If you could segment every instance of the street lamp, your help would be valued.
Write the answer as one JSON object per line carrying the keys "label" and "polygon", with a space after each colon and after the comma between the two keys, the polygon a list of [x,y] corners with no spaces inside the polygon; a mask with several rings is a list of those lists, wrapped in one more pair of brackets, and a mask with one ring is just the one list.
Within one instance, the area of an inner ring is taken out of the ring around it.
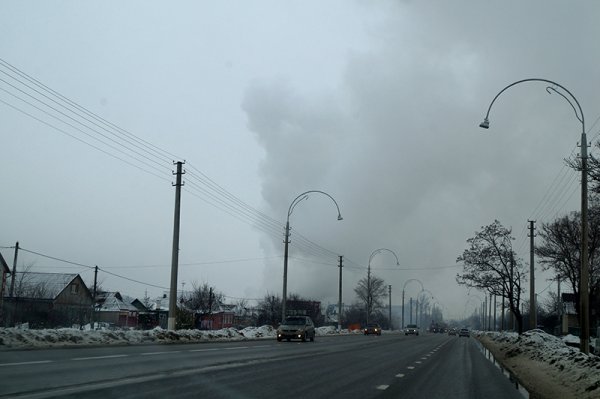
{"label": "street lamp", "polygon": [[421,281],[417,279],[410,279],[406,281],[403,287],[402,294],[402,330],[404,327],[404,311],[405,305],[404,301],[405,297],[405,291],[406,285],[410,282],[417,282],[419,283],[421,287],[421,291],[425,290]]}
{"label": "street lamp", "polygon": [[[553,87],[547,85],[546,90],[549,93],[555,93],[559,95],[569,103],[573,109],[576,117],[580,122],[582,126],[581,141],[580,143],[581,147],[581,265],[580,290],[579,294],[580,298],[580,350],[584,353],[589,354],[589,276],[588,253],[588,204],[587,183],[588,167],[587,163],[588,159],[587,150],[588,145],[586,136],[585,125],[585,121],[583,111],[576,97],[567,89],[563,86],[553,81],[539,78],[530,78],[517,81],[508,85],[504,88],[495,96],[490,104],[484,120],[479,126],[486,129],[489,129],[489,114],[492,106],[498,97],[509,88],[518,84],[531,81],[548,83],[561,89],[575,102],[577,108],[567,96]],[[530,267],[531,278],[530,285],[530,315],[535,315],[534,277],[533,263]]]}
{"label": "street lamp", "polygon": [[325,192],[317,190],[309,190],[297,196],[291,203],[288,210],[285,230],[284,265],[283,282],[282,305],[282,322],[284,322],[286,314],[287,282],[288,256],[288,251],[290,228],[289,219],[295,207],[299,202],[308,198],[310,193],[317,193],[322,194],[330,198],[334,203],[338,212],[337,220],[339,221],[343,220],[338,204],[332,196]]}
{"label": "street lamp", "polygon": [[379,248],[371,253],[368,264],[367,285],[367,309],[366,314],[367,312],[366,319],[368,325],[372,303],[372,293],[370,284],[371,268],[371,262],[375,255],[385,251],[389,252],[395,256],[397,264],[395,265],[399,266],[399,260],[395,252],[389,249],[385,248]]}

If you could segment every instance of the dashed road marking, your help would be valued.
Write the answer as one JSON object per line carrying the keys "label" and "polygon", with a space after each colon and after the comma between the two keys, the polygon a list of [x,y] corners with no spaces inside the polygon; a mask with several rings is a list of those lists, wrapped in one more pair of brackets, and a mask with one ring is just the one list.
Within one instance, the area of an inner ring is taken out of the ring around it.
{"label": "dashed road marking", "polygon": [[419,361],[415,361],[416,364],[420,364],[423,362]]}
{"label": "dashed road marking", "polygon": [[231,350],[242,349],[246,349],[250,347],[248,346],[239,346],[237,347],[226,347],[222,349],[227,350]]}
{"label": "dashed road marking", "polygon": [[216,351],[219,349],[217,348],[210,348],[208,349],[199,349],[189,350],[189,352],[203,352],[212,351]]}
{"label": "dashed road marking", "polygon": [[406,375],[402,374],[398,374],[394,377],[401,378],[402,378]]}
{"label": "dashed road marking", "polygon": [[390,386],[388,385],[380,385],[375,388],[378,390],[385,390]]}
{"label": "dashed road marking", "polygon": [[409,366],[406,368],[411,370],[416,368],[413,366]]}
{"label": "dashed road marking", "polygon": [[72,358],[71,360],[77,361],[86,360],[94,360],[105,359],[120,358],[127,357],[130,355],[121,354],[119,355],[112,355],[100,356],[90,357]]}
{"label": "dashed road marking", "polygon": [[182,351],[163,351],[161,352],[152,352],[140,353],[141,356],[161,355],[168,354],[176,353],[180,353]]}
{"label": "dashed road marking", "polygon": [[3,367],[25,365],[44,364],[54,362],[50,360],[42,360],[40,361],[32,361],[22,362],[8,363],[4,363],[0,364],[0,367]]}

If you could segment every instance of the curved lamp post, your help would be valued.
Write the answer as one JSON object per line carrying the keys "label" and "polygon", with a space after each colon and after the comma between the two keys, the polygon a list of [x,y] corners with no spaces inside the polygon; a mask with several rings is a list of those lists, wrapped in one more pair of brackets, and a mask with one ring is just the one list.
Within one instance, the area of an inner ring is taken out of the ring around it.
{"label": "curved lamp post", "polygon": [[294,209],[299,202],[308,198],[310,193],[317,193],[322,194],[330,198],[334,203],[338,212],[337,221],[343,220],[338,204],[332,196],[325,192],[317,190],[309,190],[297,196],[291,203],[288,210],[285,231],[284,265],[283,282],[282,305],[282,322],[284,322],[286,314],[287,282],[288,256],[288,251],[290,228],[289,219]]}
{"label": "curved lamp post", "polygon": [[[371,253],[368,264],[367,285],[367,317],[366,315],[367,325],[369,322],[370,314],[372,303],[372,293],[370,284],[371,268],[371,262],[374,257],[378,254],[382,252],[386,251],[394,255],[396,261],[396,265],[399,266],[399,260],[395,252],[389,249],[385,248],[379,248]],[[391,324],[391,318],[390,321]]]}
{"label": "curved lamp post", "polygon": [[405,297],[405,289],[407,284],[414,281],[419,283],[421,287],[421,291],[425,290],[424,289],[423,283],[420,280],[416,279],[410,279],[406,281],[403,287],[402,294],[402,329],[403,329],[405,325],[404,322],[404,309],[405,305],[404,301]]}
{"label": "curved lamp post", "polygon": [[[580,141],[581,149],[581,273],[580,290],[579,294],[580,298],[580,325],[581,329],[580,336],[581,339],[580,350],[589,355],[589,276],[588,253],[588,223],[587,219],[588,207],[587,181],[588,169],[587,163],[588,159],[587,150],[588,146],[585,128],[585,121],[583,111],[576,97],[567,89],[563,86],[553,81],[539,78],[531,78],[517,81],[508,85],[504,88],[495,96],[490,104],[484,120],[479,126],[486,129],[489,129],[489,114],[492,106],[498,97],[505,91],[511,87],[524,82],[543,82],[561,88],[567,95],[550,86],[546,87],[547,92],[551,94],[555,93],[559,95],[569,103],[573,109],[576,117],[582,125],[581,142]],[[530,271],[531,275],[530,282],[530,317],[535,317],[534,277],[533,262],[530,262]]]}

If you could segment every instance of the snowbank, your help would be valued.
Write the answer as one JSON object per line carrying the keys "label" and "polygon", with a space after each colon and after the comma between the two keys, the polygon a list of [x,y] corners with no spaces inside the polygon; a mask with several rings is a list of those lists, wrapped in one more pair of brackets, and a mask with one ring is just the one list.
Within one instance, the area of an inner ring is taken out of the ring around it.
{"label": "snowbank", "polygon": [[593,395],[589,397],[600,397],[600,357],[591,354],[587,355],[583,353],[577,348],[567,345],[567,343],[579,342],[578,337],[569,336],[561,338],[546,333],[541,330],[536,329],[525,332],[520,336],[515,333],[483,332],[475,333],[480,337],[488,337],[492,341],[497,344],[506,359],[517,358],[539,362],[549,366],[553,375],[549,376],[550,379],[559,380],[563,386],[570,386],[581,395]]}
{"label": "snowbank", "polygon": [[[179,330],[171,331],[162,329],[158,327],[152,330],[83,330],[72,328],[35,330],[26,328],[0,328],[0,349],[19,348],[38,348],[59,347],[79,345],[120,345],[151,343],[174,343],[203,342],[229,340],[264,339],[271,339],[276,337],[276,330],[271,326],[266,325],[259,327],[249,327],[239,330],[232,328],[211,331],[199,330]],[[323,336],[335,334],[351,334],[348,330],[337,331],[335,327],[329,326],[325,327],[317,327],[316,336]]]}

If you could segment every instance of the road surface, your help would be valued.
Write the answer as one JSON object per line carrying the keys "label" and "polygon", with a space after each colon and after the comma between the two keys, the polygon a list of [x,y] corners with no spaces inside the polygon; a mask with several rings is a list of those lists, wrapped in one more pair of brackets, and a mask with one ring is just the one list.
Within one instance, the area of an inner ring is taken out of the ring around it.
{"label": "road surface", "polygon": [[278,342],[274,339],[264,340],[172,345],[150,345],[7,351],[0,351],[0,397],[31,398],[176,398],[349,398],[484,398],[489,399],[524,398],[498,368],[485,357],[475,338],[462,338],[440,334],[422,334],[418,336],[395,334],[385,334],[381,336],[366,336],[360,335],[317,337],[315,342]]}

